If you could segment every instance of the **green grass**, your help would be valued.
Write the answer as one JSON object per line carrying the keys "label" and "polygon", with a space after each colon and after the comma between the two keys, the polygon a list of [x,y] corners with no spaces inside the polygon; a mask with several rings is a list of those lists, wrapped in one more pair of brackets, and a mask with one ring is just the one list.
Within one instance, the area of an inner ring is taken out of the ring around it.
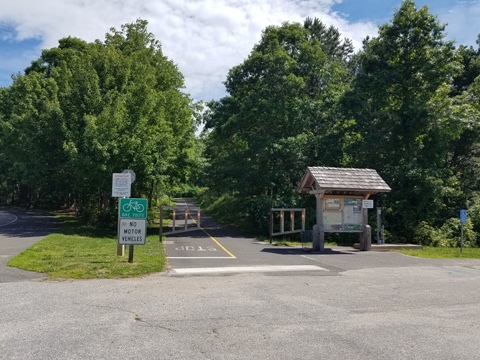
{"label": "green grass", "polygon": [[[480,248],[464,248],[461,254],[459,248],[433,247],[424,246],[422,250],[402,249],[397,251],[406,255],[419,257],[424,258],[476,258],[480,259]],[[297,247],[302,245],[302,243],[298,241],[291,241],[290,239],[278,237],[273,239],[272,243],[274,246],[278,246]],[[325,242],[325,246],[328,247],[340,245],[336,242]],[[262,238],[262,241],[269,242],[269,239],[265,238]]]}
{"label": "green grass", "polygon": [[425,258],[480,258],[480,248],[464,248],[462,254],[459,248],[433,247],[424,246],[422,250],[412,250],[408,249],[398,250],[400,252],[406,255],[415,256]]}
{"label": "green grass", "polygon": [[135,277],[150,273],[163,271],[166,261],[166,257],[163,244],[159,242],[158,233],[158,228],[149,228],[146,245],[135,245],[133,263],[128,263],[128,245],[124,256],[117,256],[117,239],[115,233],[104,229],[100,229],[83,225],[74,217],[64,216],[64,227],[58,232],[50,235],[9,261],[8,265],[14,267],[48,274],[50,279],[79,279]]}
{"label": "green grass", "polygon": [[[299,240],[293,240],[289,238],[275,237],[272,240],[272,245],[275,246],[295,247],[299,247],[302,246],[302,242]],[[261,236],[257,237],[259,241],[262,241],[268,243],[270,242],[270,239],[264,236]],[[337,246],[339,245],[335,242],[325,242],[324,246],[329,247]],[[311,247],[312,243],[313,242],[307,242],[306,245]]]}

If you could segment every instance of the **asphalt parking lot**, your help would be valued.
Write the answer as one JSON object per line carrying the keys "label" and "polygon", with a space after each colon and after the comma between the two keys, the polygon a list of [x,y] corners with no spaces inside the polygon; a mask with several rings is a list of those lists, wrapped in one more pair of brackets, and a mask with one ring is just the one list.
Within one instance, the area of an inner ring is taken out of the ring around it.
{"label": "asphalt parking lot", "polygon": [[[230,233],[205,222],[205,230],[229,252],[222,250],[210,236],[192,232],[192,237],[179,234],[177,238],[167,237],[170,259],[169,271],[139,278],[71,281],[47,281],[41,277],[12,278],[8,281],[0,281],[0,359],[219,359],[459,359],[478,359],[480,332],[480,263],[476,260],[438,260],[418,259],[395,253],[360,252],[347,248],[336,248],[321,254],[305,253],[300,249],[276,248]],[[51,230],[57,225],[32,213],[19,214],[16,221],[0,228],[0,250],[4,255],[9,244],[15,243],[18,250],[48,233],[40,224]],[[216,248],[217,255],[201,257],[209,245]],[[3,277],[5,268],[0,268]]]}

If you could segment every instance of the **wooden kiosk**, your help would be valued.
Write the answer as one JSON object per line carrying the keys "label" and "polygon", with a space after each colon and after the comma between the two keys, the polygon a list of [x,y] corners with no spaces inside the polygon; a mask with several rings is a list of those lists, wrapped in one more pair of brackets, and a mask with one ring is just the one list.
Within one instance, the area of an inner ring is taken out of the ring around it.
{"label": "wooden kiosk", "polygon": [[391,189],[374,169],[339,168],[327,167],[308,167],[298,188],[299,193],[315,194],[316,198],[316,224],[313,230],[313,250],[318,251],[324,250],[325,232],[334,232],[360,233],[360,250],[367,251],[371,249],[371,230],[368,224],[368,210],[364,205],[369,196],[378,193],[391,191]]}

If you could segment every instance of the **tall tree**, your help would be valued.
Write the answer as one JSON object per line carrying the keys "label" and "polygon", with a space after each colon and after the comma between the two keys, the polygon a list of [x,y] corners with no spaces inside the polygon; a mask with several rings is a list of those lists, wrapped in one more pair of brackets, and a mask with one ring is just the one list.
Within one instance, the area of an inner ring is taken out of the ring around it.
{"label": "tall tree", "polygon": [[345,104],[356,124],[352,132],[358,139],[348,150],[353,165],[376,168],[384,177],[393,189],[387,204],[389,208],[388,222],[397,239],[411,240],[412,230],[422,219],[432,223],[438,220],[445,203],[444,195],[456,196],[455,174],[448,165],[453,143],[459,139],[464,128],[462,121],[448,97],[450,85],[461,67],[455,53],[453,43],[444,39],[444,26],[424,7],[417,9],[413,1],[405,0],[395,13],[392,22],[380,27],[378,37],[365,40],[363,51],[359,57],[359,66],[353,90],[345,99]]}
{"label": "tall tree", "polygon": [[140,20],[134,23],[123,25],[121,30],[111,29],[104,42],[98,40],[92,43],[70,37],[59,40],[59,47],[43,51],[41,57],[26,69],[25,76],[18,76],[5,96],[4,117],[11,134],[7,140],[11,155],[11,172],[15,173],[18,183],[36,192],[37,201],[49,200],[48,192],[38,185],[44,182],[51,185],[62,202],[73,202],[85,213],[97,219],[110,213],[113,208],[110,197],[112,173],[128,168],[136,171],[137,179],[133,187],[134,195],[153,197],[161,186],[187,181],[188,169],[177,164],[190,164],[194,155],[188,150],[194,147],[194,119],[195,107],[190,98],[182,92],[183,77],[174,64],[163,55],[160,44],[148,30],[146,21]]}
{"label": "tall tree", "polygon": [[455,77],[452,86],[451,96],[459,95],[463,92],[467,90],[468,88],[480,74],[480,33],[477,40],[477,49],[474,49],[472,46],[468,47],[462,45],[458,48],[457,53],[463,66],[462,71]]}
{"label": "tall tree", "polygon": [[304,22],[304,26],[309,32],[309,37],[317,39],[323,52],[329,56],[330,58],[346,60],[352,56],[354,49],[352,41],[347,38],[341,39],[341,35],[338,30],[333,25],[327,28],[319,18],[307,18]]}
{"label": "tall tree", "polygon": [[229,96],[217,102],[212,102],[206,117],[206,129],[211,129],[207,141],[207,152],[211,161],[209,176],[211,186],[219,191],[224,190],[234,194],[239,193],[250,201],[250,213],[257,213],[253,210],[257,205],[264,207],[263,212],[275,203],[294,204],[299,199],[294,187],[307,166],[315,163],[334,164],[342,160],[341,143],[326,140],[329,136],[336,139],[338,132],[333,112],[335,105],[345,88],[344,80],[349,78],[344,59],[350,51],[337,41],[340,37],[337,30],[332,28],[324,32],[318,29],[321,24],[317,19],[305,24],[285,23],[281,27],[270,26],[265,29],[259,43],[255,45],[249,57],[241,64],[231,69],[225,83]]}

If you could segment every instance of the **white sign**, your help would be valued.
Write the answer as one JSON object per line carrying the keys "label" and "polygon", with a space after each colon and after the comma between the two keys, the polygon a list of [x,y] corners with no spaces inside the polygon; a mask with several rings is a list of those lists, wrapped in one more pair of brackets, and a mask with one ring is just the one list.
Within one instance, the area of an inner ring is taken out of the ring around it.
{"label": "white sign", "polygon": [[113,173],[112,180],[112,197],[130,197],[131,195],[131,174],[129,173]]}
{"label": "white sign", "polygon": [[120,222],[118,241],[118,245],[145,245],[146,239],[146,219],[139,220],[135,219],[121,219]]}
{"label": "white sign", "polygon": [[136,178],[136,174],[133,170],[129,169],[126,169],[121,172],[123,173],[130,173],[131,175],[131,184],[133,184],[135,182]]}
{"label": "white sign", "polygon": [[374,203],[373,200],[363,200],[362,203],[362,207],[365,208],[370,209],[374,207]]}

